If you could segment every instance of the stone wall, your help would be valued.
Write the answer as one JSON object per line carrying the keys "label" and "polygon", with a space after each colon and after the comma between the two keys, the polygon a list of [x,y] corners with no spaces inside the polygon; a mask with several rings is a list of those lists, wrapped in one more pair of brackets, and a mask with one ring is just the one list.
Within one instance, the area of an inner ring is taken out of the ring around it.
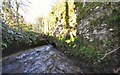
{"label": "stone wall", "polygon": [[[114,37],[116,33],[117,34],[116,30],[119,30],[117,29],[118,27],[116,23],[116,27],[114,24],[109,24],[111,20],[108,19],[113,19],[114,21],[114,17],[118,17],[116,16],[119,14],[114,15],[114,10],[119,11],[119,3],[93,3],[95,2],[86,3],[84,7],[82,2],[74,2],[74,0],[66,2],[64,1],[66,0],[61,0],[63,1],[58,2],[46,19],[46,23],[47,27],[44,29],[48,28],[47,32],[48,30],[49,35],[56,37],[61,36],[70,36],[66,38],[69,39],[73,37],[76,37],[76,31],[78,36],[82,36],[79,38],[83,38],[89,41],[86,42],[93,43],[95,48],[99,49],[99,47],[103,49],[104,51],[104,48],[110,46],[110,45],[113,41],[113,35]],[[118,37],[117,36],[115,37],[114,41],[118,41]],[[117,45],[117,43],[115,47],[119,46]],[[111,16],[115,16],[113,17]]]}
{"label": "stone wall", "polygon": [[[96,47],[96,49],[105,50],[105,49],[109,49],[111,50],[110,48],[114,49],[115,48],[118,47],[118,36],[115,34],[119,33],[117,32],[118,28],[118,25],[119,23],[114,24],[113,22],[112,24],[112,19],[115,23],[115,18],[116,16],[117,18],[120,13],[115,15],[114,16],[115,12],[114,11],[116,10],[118,12],[120,8],[120,6],[117,5],[120,3],[101,3],[97,4],[91,3],[92,4],[88,3],[87,3],[85,7],[84,7],[81,9],[85,8],[83,9],[87,10],[89,9],[85,9],[89,6],[90,6],[89,10],[91,10],[87,12],[87,11],[82,13],[82,11],[80,14],[78,9],[77,11],[79,12],[77,13],[79,17],[80,15],[86,13],[86,16],[84,18],[78,17],[77,23],[78,21],[77,30],[80,36],[81,34],[83,37],[84,38],[95,45],[94,47]],[[81,7],[78,7],[79,10]],[[114,47],[113,46],[112,42],[113,44],[114,42]],[[116,21],[118,22],[117,19]],[[111,24],[110,22],[111,20]]]}
{"label": "stone wall", "polygon": [[[72,1],[65,3],[67,2],[63,2],[57,3],[57,4],[53,9],[47,18],[48,24],[48,30],[49,36],[51,36],[57,38],[57,41],[54,40],[56,39],[52,39],[51,41],[55,41],[56,45],[64,51],[64,53],[67,53],[76,57],[81,58],[79,59],[85,61],[88,63],[93,66],[97,66],[96,65],[103,71],[103,69],[102,69],[104,65],[108,65],[108,67],[112,65],[113,66],[114,66],[118,65],[120,61],[120,57],[118,49],[120,42],[120,25],[120,2],[116,3],[110,3],[88,2],[88,3],[86,2],[84,7],[83,4],[85,3],[80,2],[74,2],[74,0],[71,2]],[[111,53],[110,55],[106,56],[104,61],[103,61],[101,65],[99,63],[97,64],[93,64],[95,63],[102,59],[106,53],[113,51],[113,50],[117,49],[116,51]],[[61,22],[58,22],[59,21]]]}

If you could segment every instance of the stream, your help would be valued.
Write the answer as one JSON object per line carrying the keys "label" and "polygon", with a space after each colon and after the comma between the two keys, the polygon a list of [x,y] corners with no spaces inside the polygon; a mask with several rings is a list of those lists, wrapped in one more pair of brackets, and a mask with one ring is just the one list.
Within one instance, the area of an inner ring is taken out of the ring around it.
{"label": "stream", "polygon": [[58,50],[51,45],[44,45],[39,47],[38,47],[27,50],[11,55],[6,57],[0,61],[1,63],[2,61],[2,73],[83,73],[83,69],[78,66],[73,62],[76,62],[70,59]]}

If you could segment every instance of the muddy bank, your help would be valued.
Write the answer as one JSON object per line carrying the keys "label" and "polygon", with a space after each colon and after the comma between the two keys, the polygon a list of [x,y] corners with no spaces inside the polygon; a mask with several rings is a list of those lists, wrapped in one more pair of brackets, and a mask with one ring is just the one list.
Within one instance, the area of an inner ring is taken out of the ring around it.
{"label": "muddy bank", "polygon": [[9,45],[6,49],[2,50],[2,56],[3,58],[10,55],[17,53],[17,52],[24,51],[24,50],[36,47],[48,44],[46,41],[47,40],[41,40],[36,44],[29,45],[25,43],[20,43],[18,44],[15,42]]}

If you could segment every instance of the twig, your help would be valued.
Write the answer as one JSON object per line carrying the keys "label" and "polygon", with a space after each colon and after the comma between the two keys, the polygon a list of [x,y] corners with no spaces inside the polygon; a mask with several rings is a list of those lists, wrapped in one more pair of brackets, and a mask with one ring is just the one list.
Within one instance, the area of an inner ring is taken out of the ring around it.
{"label": "twig", "polygon": [[[120,47],[117,48],[107,53],[99,60],[97,61],[99,62],[105,58],[105,57],[118,50]],[[96,64],[98,62],[93,63]]]}
{"label": "twig", "polygon": [[105,54],[101,59],[103,59],[107,56],[119,49],[120,47],[117,48]]}

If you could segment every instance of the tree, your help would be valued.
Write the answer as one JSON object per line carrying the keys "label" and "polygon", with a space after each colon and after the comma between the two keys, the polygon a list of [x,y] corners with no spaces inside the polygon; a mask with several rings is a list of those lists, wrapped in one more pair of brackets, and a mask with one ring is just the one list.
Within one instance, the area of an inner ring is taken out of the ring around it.
{"label": "tree", "polygon": [[38,31],[42,30],[40,31],[44,31],[44,17],[40,17],[36,20],[38,20],[37,29]]}

